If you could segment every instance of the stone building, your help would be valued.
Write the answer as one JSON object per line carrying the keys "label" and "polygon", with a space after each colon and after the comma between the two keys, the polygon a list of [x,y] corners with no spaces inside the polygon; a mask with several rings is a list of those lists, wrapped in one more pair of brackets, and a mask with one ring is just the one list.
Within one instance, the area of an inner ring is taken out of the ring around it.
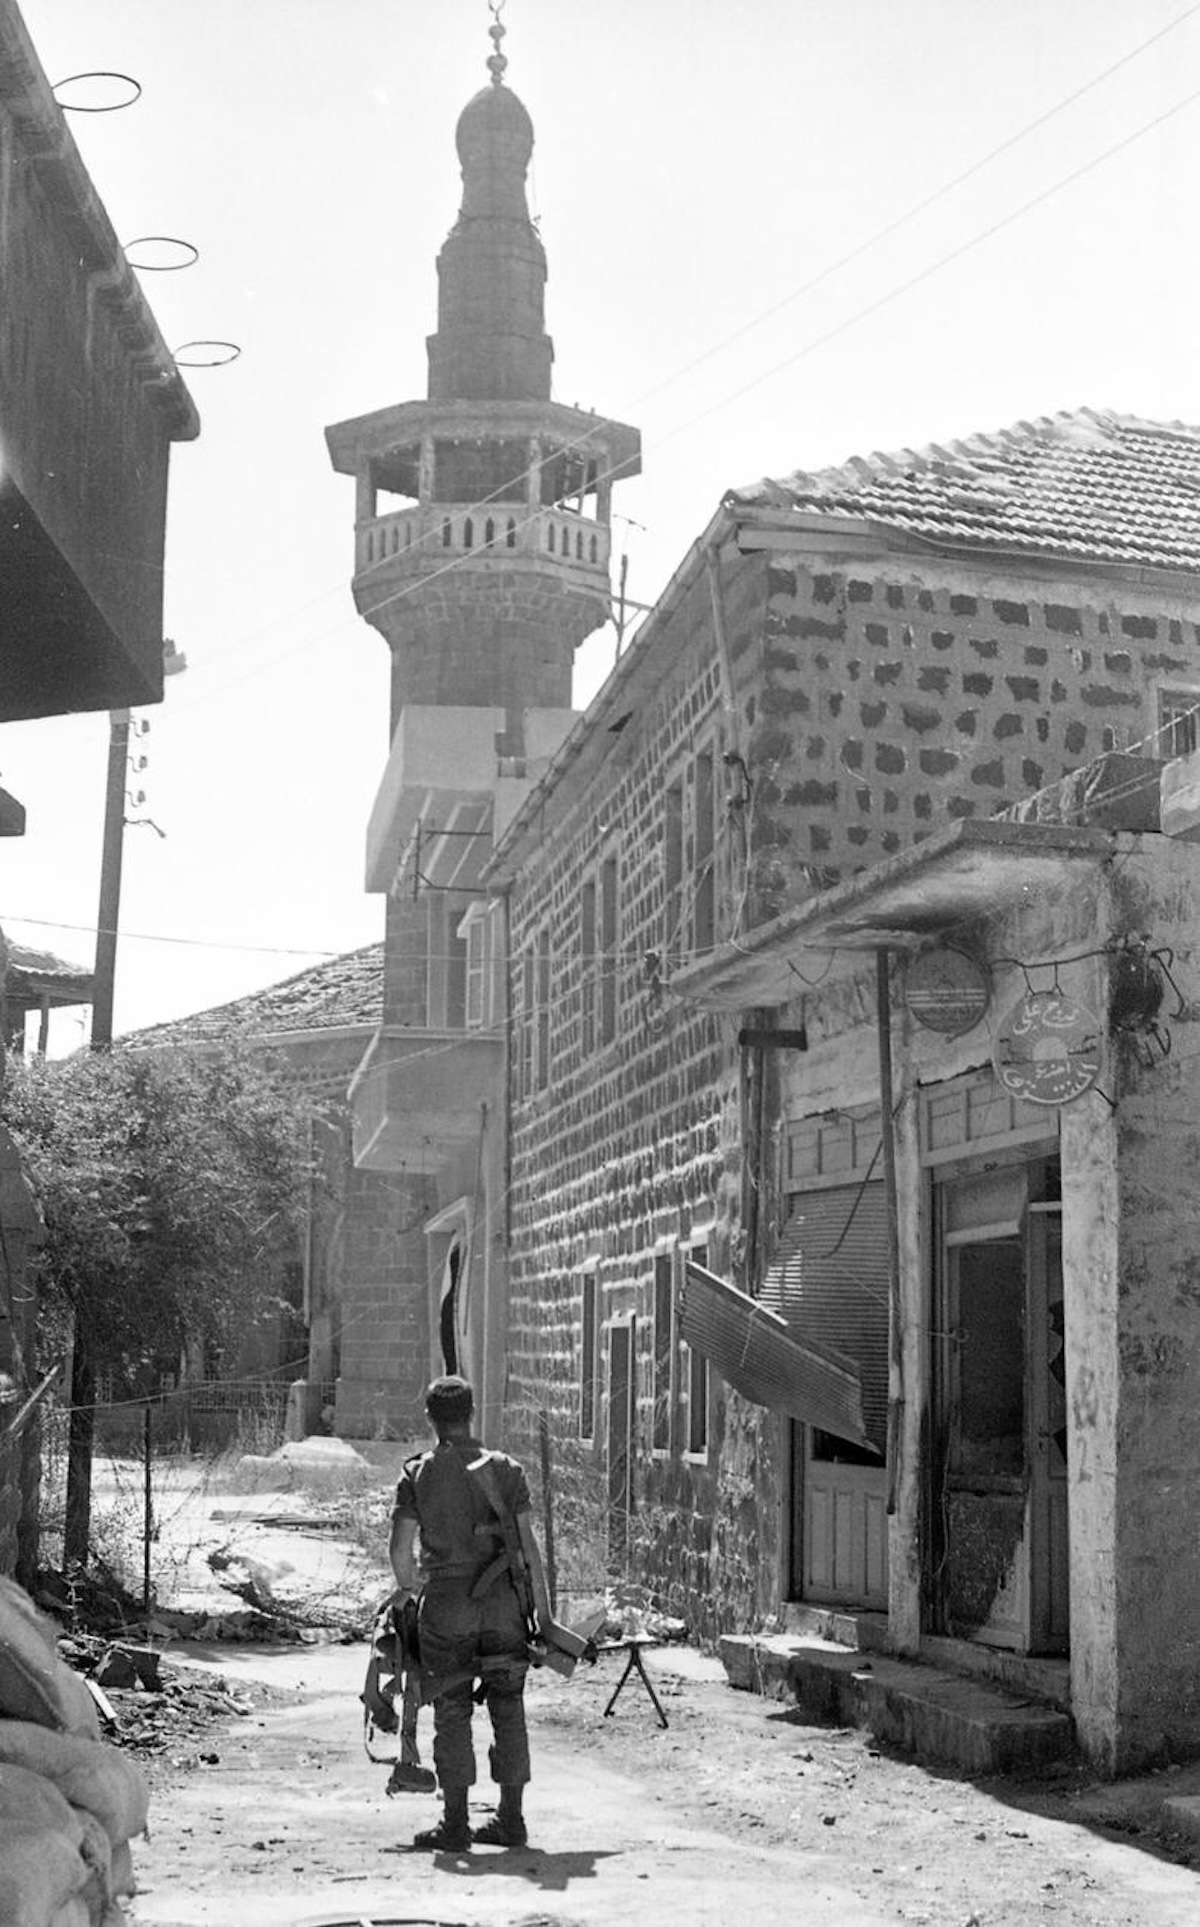
{"label": "stone building", "polygon": [[[525,182],[534,136],[527,111],[506,83],[497,22],[489,83],[464,109],[455,134],[464,187],[460,214],[438,258],[438,327],[428,341],[428,395],[327,429],[333,466],[356,480],[354,601],[383,636],[393,659],[389,755],[368,831],[367,888],[387,897],[384,1017],[351,1084],[357,1163],[388,1176],[406,1200],[406,1231],[398,1234],[397,1261],[405,1288],[375,1308],[360,1397],[404,1430],[428,1369],[468,1369],[477,1384],[484,1428],[498,1423],[505,1375],[507,1200],[504,1132],[507,1100],[506,957],[502,916],[481,882],[485,858],[572,726],[571,677],[575,649],[609,614],[610,505],[614,481],[639,467],[637,431],[551,399],[552,345],[544,323],[545,253],[527,207]],[[339,1428],[355,1429],[359,1415],[339,1406]],[[410,1342],[415,1328],[429,1334],[419,1353]]]}
{"label": "stone building", "polygon": [[[782,1053],[775,1166],[788,1213],[758,1301],[739,1303],[719,1282],[691,1273],[682,1295],[682,1331],[719,1347],[772,1306],[808,1346],[841,1346],[827,1393],[861,1409],[873,1455],[810,1428],[777,1409],[770,1448],[792,1497],[772,1514],[766,1554],[786,1593],[880,1611],[858,1627],[875,1646],[985,1677],[1069,1712],[1084,1754],[1109,1773],[1196,1751],[1200,1741],[1200,1560],[1194,1528],[1200,1311],[1196,1282],[1200,1211],[1192,1178],[1200,1152],[1193,1032],[1200,1007],[1200,862],[1195,845],[1200,758],[1177,763],[1123,757],[1002,820],[965,821],[782,914],[682,972],[681,991],[718,1011],[768,1004],[782,1025],[804,1022],[805,1050]],[[752,1394],[757,1388],[741,1359],[731,1369]],[[884,1196],[895,1198],[894,1246]]]}
{"label": "stone building", "polygon": [[[195,409],[76,148],[14,0],[0,0],[0,268],[5,292],[0,317],[0,584],[4,639],[0,659],[0,722],[159,701],[162,693],[162,572],[170,445],[199,433]],[[0,1128],[0,1251],[0,1381],[19,1395],[32,1389],[35,1307],[24,1260],[37,1223],[8,1135]],[[18,1523],[23,1517],[20,1565],[28,1573],[33,1558],[37,1472],[36,1417],[25,1415],[18,1432],[0,1437],[0,1572],[11,1572],[18,1559]],[[24,833],[24,812],[17,800],[0,791],[0,836]],[[6,1426],[14,1405],[0,1401],[0,1426]],[[55,996],[43,970],[40,991]]]}
{"label": "stone building", "polygon": [[[772,480],[727,495],[583,718],[568,714],[571,651],[608,611],[608,484],[638,459],[634,432],[553,405],[541,305],[543,257],[523,204],[531,131],[495,56],[492,81],[459,121],[463,211],[443,253],[428,397],[327,431],[335,466],[357,478],[355,602],[393,650],[392,753],[368,834],[368,886],[388,894],[384,1020],[353,1082],[356,1161],[392,1172],[413,1206],[401,1291],[376,1328],[385,1346],[416,1302],[428,1318],[424,1368],[464,1367],[481,1385],[484,1428],[526,1451],[545,1415],[581,1526],[703,1634],[839,1611],[897,1652],[987,1672],[1070,1709],[1089,1755],[1109,1769],[1194,1741],[1192,1624],[1157,1688],[1136,1637],[1143,1610],[1169,1635],[1168,1547],[1187,1531],[1195,1351],[1187,1185],[1197,1141],[1185,1074],[1162,1067],[1161,978],[1171,954],[1191,955],[1192,855],[1160,831],[1160,772],[1196,750],[1200,684],[1200,431],[1085,410],[954,443]],[[1179,1107],[1181,1143],[1165,1180],[1152,1102],[1166,1092]],[[1079,1091],[1052,1076],[1079,1057],[1090,1075]]]}
{"label": "stone building", "polygon": [[[920,1402],[904,1418],[890,1396],[888,1215],[879,1147],[878,986],[839,937],[810,952],[780,940],[769,972],[738,964],[762,934],[940,853],[954,876],[945,905],[914,887],[906,945],[971,925],[992,891],[1010,918],[990,956],[1053,958],[1084,947],[1090,916],[1100,945],[1139,927],[1095,910],[1095,876],[1106,877],[1113,838],[1091,827],[1054,866],[1035,847],[1037,824],[993,852],[988,821],[1004,802],[1044,790],[1068,770],[1113,751],[1081,785],[1089,823],[1157,796],[1159,760],[1193,748],[1200,699],[1200,508],[1190,486],[1200,433],[1088,413],[732,493],[500,842],[485,877],[507,896],[513,974],[508,1416],[516,1434],[544,1406],[607,1507],[612,1550],[705,1631],[763,1623],[795,1606],[891,1610],[893,1631],[911,1651],[918,1637],[961,1637],[967,1646],[992,1642],[997,1538],[1012,1537],[1013,1506],[963,1516],[967,1604],[923,1592],[914,1565],[930,1536],[915,1518]],[[1002,1160],[1025,1146],[1022,1200],[997,1203],[995,1222],[1037,1224],[1046,1292],[1058,1233],[1058,1113],[1009,1117],[1000,1132]],[[941,1171],[992,1163],[991,1128],[961,1077],[983,1047],[975,1035],[936,1081],[954,1087],[929,1103]],[[1063,1591],[1061,1538],[1017,1616],[1000,1629],[1006,1652],[1061,1654],[1071,1639],[1076,1596]],[[1076,1665],[1110,1664],[1109,1679],[1079,1701],[1096,1757],[1114,1760],[1138,1745],[1113,1709],[1111,1651],[1102,1659],[1089,1634]],[[968,1182],[949,1222],[963,1248],[990,1220]],[[1169,932],[1179,909],[1160,861],[1148,889]],[[1050,921],[1036,941],[1021,927],[1027,901]]]}

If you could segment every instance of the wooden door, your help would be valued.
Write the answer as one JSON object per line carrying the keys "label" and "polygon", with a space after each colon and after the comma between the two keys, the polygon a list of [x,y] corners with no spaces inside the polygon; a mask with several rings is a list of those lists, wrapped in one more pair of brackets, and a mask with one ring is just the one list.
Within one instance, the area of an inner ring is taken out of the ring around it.
{"label": "wooden door", "polygon": [[793,1509],[790,1596],[810,1603],[849,1606],[886,1612],[888,1584],[886,1498],[886,1471],[878,1457],[815,1428],[791,1424]]}
{"label": "wooden door", "polygon": [[1022,1652],[1066,1651],[1068,1631],[1067,1488],[1061,1252],[1056,1160],[1039,1160],[953,1180],[939,1187],[939,1269],[933,1349],[934,1421],[928,1493],[927,1588],[932,1630]]}

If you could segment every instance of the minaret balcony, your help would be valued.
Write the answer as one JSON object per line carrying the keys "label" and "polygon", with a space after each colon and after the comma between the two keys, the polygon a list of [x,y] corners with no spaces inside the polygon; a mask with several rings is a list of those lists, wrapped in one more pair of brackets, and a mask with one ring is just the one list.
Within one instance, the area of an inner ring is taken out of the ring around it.
{"label": "minaret balcony", "polygon": [[608,593],[611,531],[607,525],[561,506],[530,509],[525,503],[459,504],[415,505],[360,524],[357,533],[356,566],[358,577],[413,580],[438,576],[450,566],[469,566],[471,570],[508,566],[524,570],[533,566],[577,587]]}

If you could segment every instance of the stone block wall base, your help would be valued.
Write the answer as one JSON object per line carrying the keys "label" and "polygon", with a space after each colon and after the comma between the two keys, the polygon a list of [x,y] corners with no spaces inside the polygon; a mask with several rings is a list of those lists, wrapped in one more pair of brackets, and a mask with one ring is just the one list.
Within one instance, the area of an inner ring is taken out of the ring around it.
{"label": "stone block wall base", "polygon": [[1073,1725],[1066,1712],[1020,1702],[994,1688],[926,1665],[862,1653],[817,1640],[728,1636],[720,1640],[720,1656],[732,1685],[794,1702],[816,1723],[862,1727],[879,1740],[923,1758],[945,1762],[977,1775],[1032,1774],[1055,1768],[1073,1757]]}

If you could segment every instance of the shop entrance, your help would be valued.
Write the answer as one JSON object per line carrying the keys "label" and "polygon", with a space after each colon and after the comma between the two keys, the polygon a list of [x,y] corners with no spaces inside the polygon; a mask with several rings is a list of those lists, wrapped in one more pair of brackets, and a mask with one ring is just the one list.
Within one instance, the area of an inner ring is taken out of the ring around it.
{"label": "shop entrance", "polygon": [[931,1631],[1026,1653],[1062,1653],[1068,1644],[1067,1476],[1059,1160],[1044,1158],[944,1180],[935,1185],[936,1265],[932,1343],[933,1425],[927,1489],[926,1617]]}

